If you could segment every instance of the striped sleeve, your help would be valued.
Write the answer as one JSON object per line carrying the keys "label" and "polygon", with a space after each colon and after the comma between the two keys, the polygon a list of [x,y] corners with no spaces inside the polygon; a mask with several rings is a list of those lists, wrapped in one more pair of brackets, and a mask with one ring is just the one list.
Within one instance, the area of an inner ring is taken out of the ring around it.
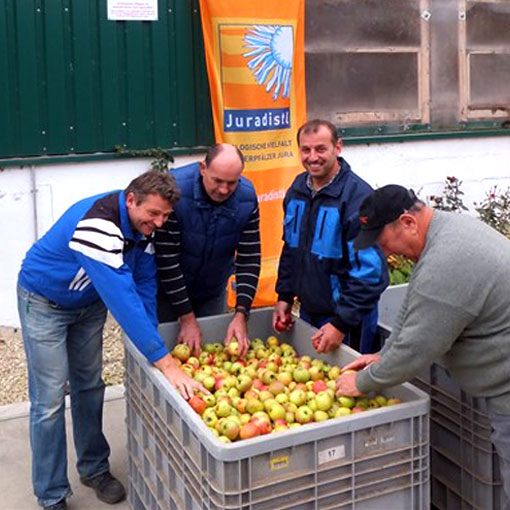
{"label": "striped sleeve", "polygon": [[94,260],[105,264],[116,269],[120,268],[124,262],[123,257],[124,237],[120,229],[111,221],[99,218],[88,218],[80,221],[77,225],[72,238],[69,243],[69,248],[82,254]]}
{"label": "striped sleeve", "polygon": [[259,221],[259,209],[257,204],[242,232],[237,247],[235,267],[236,281],[236,305],[250,310],[257,288],[261,265],[261,253]]}
{"label": "striped sleeve", "polygon": [[160,287],[171,303],[177,316],[181,316],[192,311],[180,264],[180,257],[181,235],[179,223],[174,213],[171,213],[167,221],[162,228],[155,231],[155,240],[156,262]]}

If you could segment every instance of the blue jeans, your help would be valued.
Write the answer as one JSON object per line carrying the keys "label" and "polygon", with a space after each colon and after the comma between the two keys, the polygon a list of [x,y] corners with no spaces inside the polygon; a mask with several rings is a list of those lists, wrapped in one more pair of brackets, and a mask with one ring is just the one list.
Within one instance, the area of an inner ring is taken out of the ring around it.
{"label": "blue jeans", "polygon": [[27,359],[30,406],[30,437],[32,453],[32,483],[40,506],[49,506],[72,494],[67,475],[67,458],[65,416],[65,384],[69,381],[74,442],[77,455],[77,468],[81,477],[89,478],[109,470],[108,460],[110,449],[102,430],[102,415],[104,395],[104,383],[101,377],[102,363],[102,332],[106,317],[106,309],[101,300],[80,309],[65,309],[36,294],[29,292],[18,285],[18,308],[22,329],[23,340]]}

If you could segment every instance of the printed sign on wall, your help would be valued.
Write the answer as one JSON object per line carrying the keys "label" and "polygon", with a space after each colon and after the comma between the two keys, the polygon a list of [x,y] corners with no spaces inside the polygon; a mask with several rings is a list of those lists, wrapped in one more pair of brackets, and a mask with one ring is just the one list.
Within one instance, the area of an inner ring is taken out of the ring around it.
{"label": "printed sign on wall", "polygon": [[108,0],[107,5],[107,15],[109,20],[131,20],[154,21],[158,20],[158,0]]}

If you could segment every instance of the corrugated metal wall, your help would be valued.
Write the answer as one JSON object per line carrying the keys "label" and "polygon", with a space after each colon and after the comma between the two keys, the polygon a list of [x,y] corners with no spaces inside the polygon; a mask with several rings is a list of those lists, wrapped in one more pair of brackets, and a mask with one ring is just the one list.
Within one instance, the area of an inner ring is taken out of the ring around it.
{"label": "corrugated metal wall", "polygon": [[5,157],[103,152],[112,152],[115,145],[125,144],[129,149],[189,147],[211,144],[213,139],[210,105],[197,0],[159,0],[159,20],[154,22],[129,22],[107,21],[106,0],[1,0],[0,5],[0,158]]}

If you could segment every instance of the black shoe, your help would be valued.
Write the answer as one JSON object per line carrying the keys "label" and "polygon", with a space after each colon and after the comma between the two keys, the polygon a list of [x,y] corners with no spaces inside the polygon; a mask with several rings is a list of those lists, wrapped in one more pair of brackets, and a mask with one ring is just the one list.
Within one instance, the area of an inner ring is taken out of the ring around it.
{"label": "black shoe", "polygon": [[63,499],[52,505],[46,506],[43,507],[43,510],[66,510],[67,508],[66,500],[64,499]]}
{"label": "black shoe", "polygon": [[98,498],[105,503],[112,504],[119,502],[125,499],[126,493],[122,484],[109,472],[106,472],[91,478],[80,478],[81,483],[94,489]]}

